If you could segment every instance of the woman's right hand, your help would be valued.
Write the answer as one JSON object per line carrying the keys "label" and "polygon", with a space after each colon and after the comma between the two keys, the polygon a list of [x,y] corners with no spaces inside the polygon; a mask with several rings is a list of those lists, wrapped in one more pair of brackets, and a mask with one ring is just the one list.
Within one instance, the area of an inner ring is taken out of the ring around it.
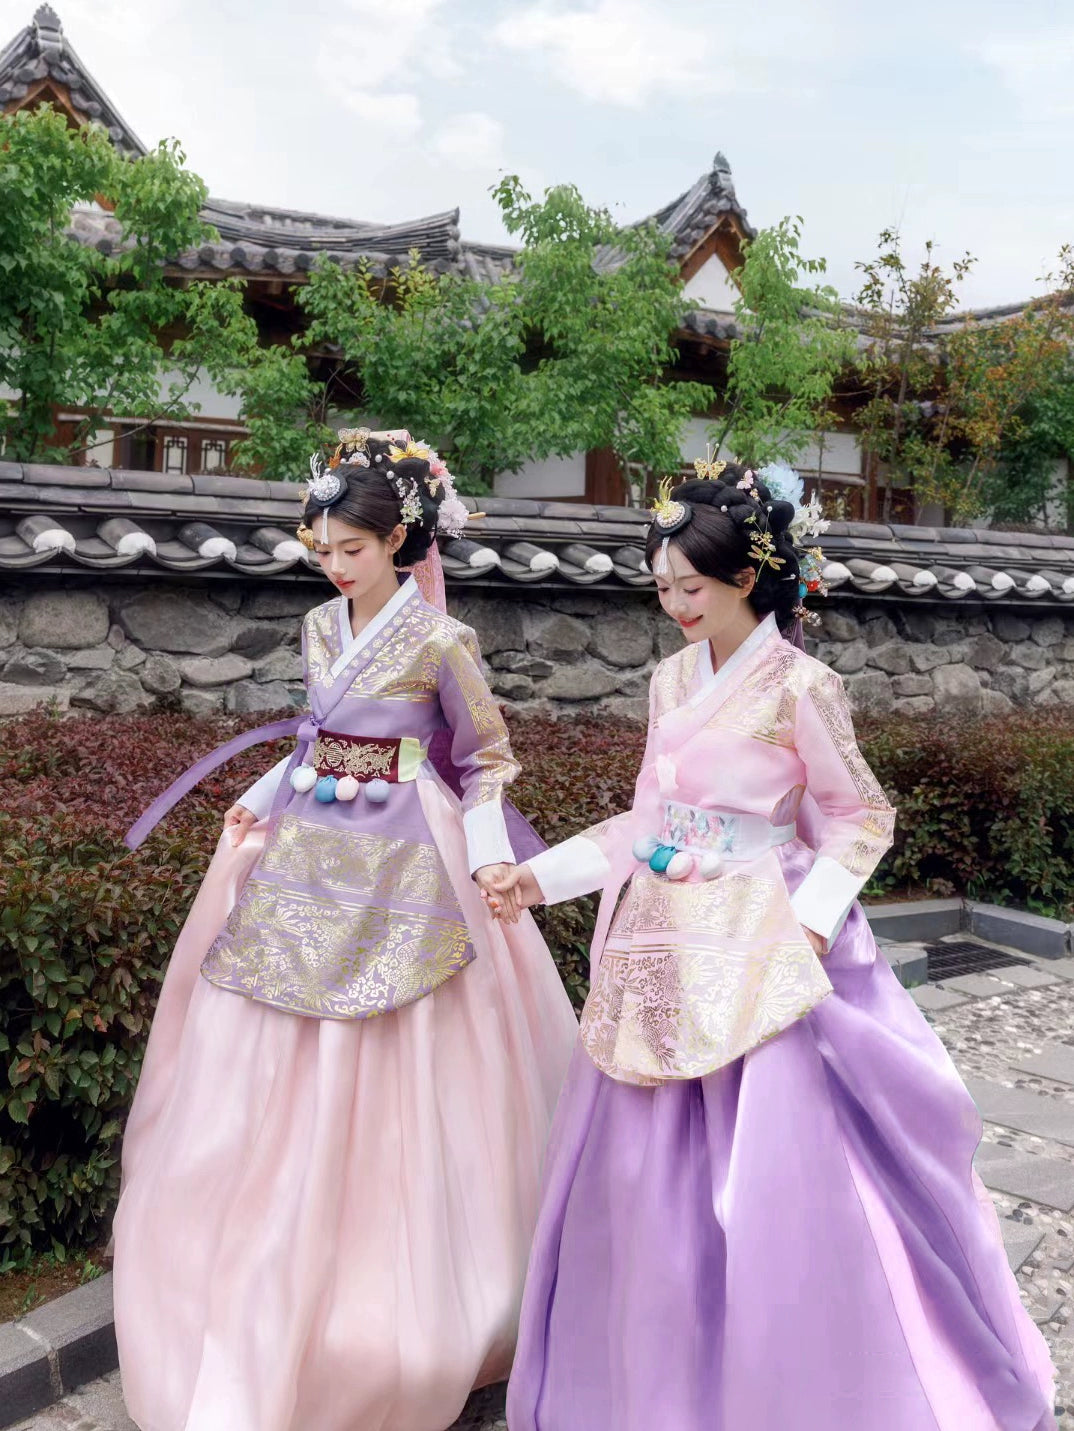
{"label": "woman's right hand", "polygon": [[514,889],[519,908],[525,909],[544,902],[544,895],[528,864],[509,866],[504,874],[491,882],[492,892],[483,895],[494,918],[501,918],[500,909],[496,900],[496,893],[504,894]]}
{"label": "woman's right hand", "polygon": [[236,803],[226,813],[224,817],[224,831],[231,831],[231,845],[236,847],[242,844],[248,832],[258,818],[255,814],[240,803]]}

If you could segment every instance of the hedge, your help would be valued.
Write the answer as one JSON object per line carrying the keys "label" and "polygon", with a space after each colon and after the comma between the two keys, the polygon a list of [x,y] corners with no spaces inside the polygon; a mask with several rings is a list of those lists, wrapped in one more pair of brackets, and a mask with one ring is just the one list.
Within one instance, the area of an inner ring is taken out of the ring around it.
{"label": "hedge", "polygon": [[[174,715],[54,720],[38,715],[0,725],[0,1253],[90,1244],[99,1234],[118,1192],[118,1140],[140,1067],[146,1033],[171,947],[216,839],[223,808],[281,752],[262,746],[238,758],[189,796],[135,855],[124,850],[119,837],[150,799],[197,756],[243,727],[236,717],[205,722]],[[859,730],[864,751],[900,810],[898,841],[868,890],[875,895],[964,893],[1070,918],[1074,907],[1074,716],[1053,712],[982,722],[936,719],[866,721]],[[549,841],[562,839],[629,805],[644,736],[637,726],[590,718],[573,721],[521,720],[511,732],[524,773],[513,791],[517,804]],[[539,919],[575,1003],[584,999],[592,900],[539,912]]]}

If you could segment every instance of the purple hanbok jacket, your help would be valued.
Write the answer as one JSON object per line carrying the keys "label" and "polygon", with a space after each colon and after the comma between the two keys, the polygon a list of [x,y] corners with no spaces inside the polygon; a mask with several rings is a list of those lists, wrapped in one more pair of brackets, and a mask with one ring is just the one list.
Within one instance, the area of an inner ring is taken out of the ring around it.
{"label": "purple hanbok jacket", "polygon": [[[293,1014],[354,1021],[393,1011],[427,995],[466,967],[475,954],[458,895],[427,813],[433,800],[464,830],[470,869],[516,858],[505,819],[503,790],[518,772],[501,714],[483,676],[476,638],[470,629],[425,602],[411,577],[357,638],[352,635],[346,598],[336,598],[310,611],[303,624],[303,650],[311,719],[297,750],[241,798],[259,816],[275,810],[263,854],[201,969],[211,983]],[[318,733],[404,740],[400,779],[380,804],[366,797],[321,804],[314,791],[292,792],[288,776]],[[426,752],[438,740],[447,743],[446,782]]]}

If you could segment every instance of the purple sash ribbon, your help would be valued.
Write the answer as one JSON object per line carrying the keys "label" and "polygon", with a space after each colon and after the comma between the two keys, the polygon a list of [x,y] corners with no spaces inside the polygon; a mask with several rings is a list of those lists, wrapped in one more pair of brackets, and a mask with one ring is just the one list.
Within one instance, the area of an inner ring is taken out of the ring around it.
{"label": "purple sash ribbon", "polygon": [[139,818],[124,837],[124,843],[132,850],[137,848],[154,828],[184,796],[214,770],[232,757],[257,744],[297,734],[307,739],[313,737],[302,729],[305,724],[314,735],[317,728],[304,713],[294,717],[268,724],[240,734],[197,761],[162,793]]}

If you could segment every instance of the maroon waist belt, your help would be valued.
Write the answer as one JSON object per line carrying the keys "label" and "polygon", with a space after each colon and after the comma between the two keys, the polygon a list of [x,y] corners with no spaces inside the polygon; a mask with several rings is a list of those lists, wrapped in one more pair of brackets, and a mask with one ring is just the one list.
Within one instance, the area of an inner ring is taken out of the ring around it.
{"label": "maroon waist belt", "polygon": [[426,756],[428,748],[415,738],[374,738],[320,730],[314,744],[311,763],[319,776],[351,777],[360,782],[379,779],[392,783],[414,780]]}

